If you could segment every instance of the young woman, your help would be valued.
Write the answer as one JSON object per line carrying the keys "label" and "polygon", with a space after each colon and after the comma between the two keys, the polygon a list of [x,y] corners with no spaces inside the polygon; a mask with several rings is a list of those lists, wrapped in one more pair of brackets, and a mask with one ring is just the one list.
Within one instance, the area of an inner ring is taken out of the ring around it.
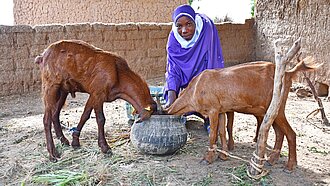
{"label": "young woman", "polygon": [[192,79],[206,69],[224,68],[224,62],[220,42],[217,30],[212,20],[203,14],[196,13],[190,5],[182,5],[177,7],[172,15],[173,23],[172,29],[169,35],[167,46],[167,54],[168,52],[166,71],[165,78],[166,76],[166,83],[164,87],[164,97],[166,100],[165,108],[168,108],[176,99],[181,89],[185,88]]}

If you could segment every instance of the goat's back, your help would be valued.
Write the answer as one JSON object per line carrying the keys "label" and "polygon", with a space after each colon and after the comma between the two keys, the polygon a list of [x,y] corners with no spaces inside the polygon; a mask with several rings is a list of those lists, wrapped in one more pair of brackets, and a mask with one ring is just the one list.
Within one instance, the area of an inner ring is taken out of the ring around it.
{"label": "goat's back", "polygon": [[[43,54],[42,62],[38,61],[41,68],[43,81],[51,82],[54,84],[59,84],[70,87],[67,89],[75,89],[75,91],[89,92],[91,87],[87,87],[91,84],[95,85],[99,84],[110,85],[107,83],[116,84],[117,78],[118,70],[125,71],[130,71],[129,67],[124,59],[114,54],[95,47],[85,42],[77,40],[62,40],[52,44],[47,48]],[[107,80],[111,80],[111,82],[107,82]]]}
{"label": "goat's back", "polygon": [[256,110],[265,110],[270,102],[272,94],[273,86],[275,65],[270,62],[253,62],[221,69],[207,70],[203,72],[191,82],[196,89],[193,95],[198,101],[198,105],[216,105],[217,109],[223,112],[234,111],[246,113],[249,112],[256,112]]}
{"label": "goat's back", "polygon": [[[270,104],[272,97],[274,83],[275,67],[274,63],[261,61],[259,62],[252,62],[221,69],[206,70],[192,80],[184,91],[180,94],[178,98],[168,109],[168,113],[180,115],[191,111],[195,111],[199,112],[205,116],[207,116],[209,112],[216,112],[220,113],[231,112],[237,112],[256,115],[254,116],[263,116]],[[313,70],[318,67],[312,58],[305,58],[304,60],[295,65],[295,67],[285,73],[284,85],[284,92],[279,111],[284,112],[286,102],[293,77],[297,72]]]}

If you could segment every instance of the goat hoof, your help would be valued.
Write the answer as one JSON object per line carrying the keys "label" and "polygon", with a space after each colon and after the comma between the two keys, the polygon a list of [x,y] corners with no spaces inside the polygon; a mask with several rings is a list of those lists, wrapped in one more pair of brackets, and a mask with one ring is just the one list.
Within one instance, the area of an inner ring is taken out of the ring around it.
{"label": "goat hoof", "polygon": [[221,160],[228,160],[228,155],[225,154],[220,152],[219,155],[218,155]]}
{"label": "goat hoof", "polygon": [[112,153],[111,148],[108,146],[101,146],[101,149],[102,153],[106,154],[110,154],[111,156]]}
{"label": "goat hoof", "polygon": [[227,147],[228,145],[228,150],[230,151],[234,150],[234,142],[232,141],[233,142],[228,142]]}
{"label": "goat hoof", "polygon": [[60,157],[61,156],[57,153],[55,153],[49,156],[49,160],[54,163],[56,163]]}
{"label": "goat hoof", "polygon": [[75,149],[80,148],[80,143],[76,143],[72,142],[71,146]]}
{"label": "goat hoof", "polygon": [[273,166],[275,164],[270,163],[272,162],[267,161],[266,160],[264,164],[267,166]]}
{"label": "goat hoof", "polygon": [[71,145],[73,149],[77,150],[78,149],[80,148],[80,145]]}
{"label": "goat hoof", "polygon": [[103,153],[108,156],[112,156],[113,154],[111,149],[109,149],[105,152],[102,151],[102,153]]}
{"label": "goat hoof", "polygon": [[208,151],[204,157],[203,160],[207,161],[209,165],[210,164],[212,163],[216,160],[217,156],[216,154],[215,151]]}
{"label": "goat hoof", "polygon": [[290,174],[294,171],[293,170],[289,170],[286,168],[284,168],[283,171],[284,172],[288,174]]}
{"label": "goat hoof", "polygon": [[50,157],[49,159],[52,163],[56,163],[57,161],[57,159],[53,157]]}
{"label": "goat hoof", "polygon": [[63,136],[60,140],[62,145],[66,146],[70,146],[70,144],[68,140],[64,137]]}
{"label": "goat hoof", "polygon": [[80,147],[80,143],[78,138],[73,138],[71,145],[73,148],[79,148]]}
{"label": "goat hoof", "polygon": [[209,165],[211,163],[209,161],[203,158],[199,163],[203,165]]}
{"label": "goat hoof", "polygon": [[276,151],[272,152],[269,156],[269,158],[266,162],[271,165],[273,165],[279,160],[280,154],[279,152],[274,152]]}
{"label": "goat hoof", "polygon": [[286,166],[285,167],[284,172],[288,173],[292,173],[294,170],[297,164],[297,162],[288,162]]}

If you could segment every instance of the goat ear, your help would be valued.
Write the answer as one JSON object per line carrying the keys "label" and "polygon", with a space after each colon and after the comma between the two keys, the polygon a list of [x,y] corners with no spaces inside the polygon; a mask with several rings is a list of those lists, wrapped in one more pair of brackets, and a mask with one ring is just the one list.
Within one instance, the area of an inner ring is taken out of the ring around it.
{"label": "goat ear", "polygon": [[297,58],[298,64],[301,60],[301,58],[302,52],[300,52],[297,54]]}
{"label": "goat ear", "polygon": [[306,66],[311,69],[315,69],[318,68],[323,65],[323,63],[319,63],[315,62],[314,58],[310,56],[307,56],[307,57],[303,59],[305,66]]}

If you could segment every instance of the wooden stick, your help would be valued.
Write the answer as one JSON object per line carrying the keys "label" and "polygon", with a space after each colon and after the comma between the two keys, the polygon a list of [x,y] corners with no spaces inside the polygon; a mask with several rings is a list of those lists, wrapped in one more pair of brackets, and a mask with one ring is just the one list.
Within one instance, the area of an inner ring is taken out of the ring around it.
{"label": "wooden stick", "polygon": [[307,72],[303,72],[304,77],[306,80],[311,89],[313,95],[315,99],[318,103],[319,107],[320,112],[321,110],[322,123],[326,125],[326,126],[330,126],[329,122],[325,114],[324,108],[321,100],[317,95],[315,88],[311,81],[308,77],[306,73]]}
{"label": "wooden stick", "polygon": [[[263,120],[259,131],[257,144],[256,155],[262,159],[265,155],[268,136],[270,128],[276,117],[278,113],[283,95],[285,91],[284,82],[284,78],[286,66],[300,49],[301,45],[301,39],[299,38],[290,49],[285,56],[282,56],[278,40],[274,42],[275,54],[275,64],[276,66],[274,78],[274,83],[273,96],[269,107]],[[263,175],[266,170],[264,170],[261,172],[257,170],[252,166],[250,165],[249,168],[248,172],[251,177],[260,177],[257,175]],[[263,162],[252,156],[250,164],[252,163],[259,162],[259,166],[263,166]]]}

